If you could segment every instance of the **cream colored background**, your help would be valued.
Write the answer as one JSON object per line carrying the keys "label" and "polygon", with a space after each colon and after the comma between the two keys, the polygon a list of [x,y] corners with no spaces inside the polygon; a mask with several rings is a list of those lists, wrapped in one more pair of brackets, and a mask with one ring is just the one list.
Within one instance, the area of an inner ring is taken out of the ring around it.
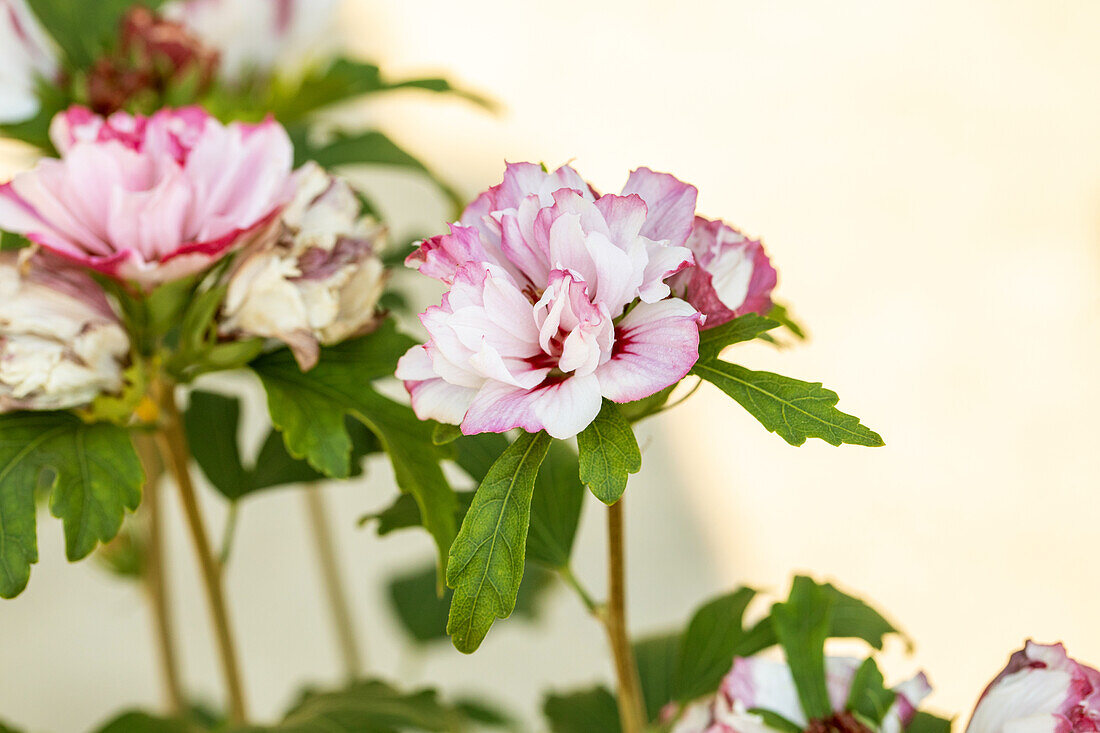
{"label": "cream colored background", "polygon": [[[823,381],[888,441],[884,449],[788,447],[711,389],[645,430],[645,470],[628,489],[633,621],[640,630],[678,622],[699,599],[741,581],[782,591],[790,571],[808,569],[872,598],[906,628],[919,643],[915,659],[892,653],[891,671],[929,670],[941,710],[965,714],[987,680],[1025,637],[1066,640],[1075,655],[1100,664],[1095,530],[1100,453],[1097,449],[1100,204],[1100,5],[1088,0],[1057,2],[650,2],[350,0],[342,24],[351,43],[396,71],[441,70],[504,101],[508,112],[495,120],[457,103],[428,106],[414,94],[371,107],[370,114],[471,193],[498,179],[503,159],[575,163],[602,190],[616,190],[630,168],[642,164],[670,171],[700,187],[700,209],[763,236],[781,274],[779,294],[811,328],[812,342],[784,352],[749,345],[734,355],[747,366]],[[124,701],[151,705],[159,694],[142,597],[87,564],[66,565],[56,521],[41,518],[41,560],[23,597],[0,604],[0,715],[41,730],[80,731]],[[378,465],[366,481],[333,490],[333,511],[371,665],[384,672],[455,689],[487,689],[534,711],[540,687],[564,688],[610,675],[600,635],[569,595],[557,594],[537,635],[523,623],[501,623],[478,654],[466,659],[444,647],[417,657],[406,652],[378,591],[388,568],[410,566],[430,553],[416,533],[381,543],[353,525],[359,513],[389,500],[389,470]],[[265,716],[281,708],[300,681],[334,679],[338,669],[313,580],[299,496],[288,490],[247,503],[228,580],[253,706]],[[201,598],[186,539],[177,521],[171,539],[188,681],[211,696],[218,688]],[[443,209],[400,205],[428,189],[404,176],[373,177],[374,195],[396,207],[399,229],[431,226]],[[578,549],[580,573],[601,589],[602,527],[591,505]],[[220,507],[210,500],[211,523],[221,522]]]}

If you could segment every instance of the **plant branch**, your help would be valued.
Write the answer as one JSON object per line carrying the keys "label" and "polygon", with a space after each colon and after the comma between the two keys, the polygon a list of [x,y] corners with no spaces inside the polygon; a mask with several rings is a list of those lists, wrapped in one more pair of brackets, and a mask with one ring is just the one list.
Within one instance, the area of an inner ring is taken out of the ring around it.
{"label": "plant branch", "polygon": [[613,654],[618,682],[618,705],[623,733],[641,733],[646,725],[646,718],[637,667],[627,629],[626,615],[623,499],[608,507],[609,593],[606,613],[603,617]]}
{"label": "plant branch", "polygon": [[176,482],[200,567],[212,620],[228,696],[230,719],[237,724],[244,723],[247,715],[240,672],[224,595],[220,565],[212,551],[207,531],[203,522],[189,470],[190,454],[180,412],[175,400],[173,384],[162,385],[160,400],[162,423],[157,435],[157,443],[163,458]]}
{"label": "plant branch", "polygon": [[590,612],[599,619],[603,613],[603,608],[592,596],[576,576],[569,565],[566,565],[556,569],[562,580],[576,593],[589,612]]}
{"label": "plant branch", "polygon": [[159,658],[169,714],[176,715],[185,709],[185,698],[182,691],[166,582],[163,548],[162,512],[160,506],[160,480],[164,472],[164,465],[158,453],[156,444],[151,434],[144,432],[135,432],[133,436],[134,443],[145,470],[144,503],[147,520],[148,531],[143,574],[153,613],[155,634],[159,652]]}
{"label": "plant branch", "polygon": [[311,532],[315,545],[321,572],[321,578],[327,597],[347,678],[353,680],[358,678],[363,669],[358,643],[346,590],[343,584],[336,552],[326,515],[325,503],[321,487],[315,484],[305,487],[303,494]]}

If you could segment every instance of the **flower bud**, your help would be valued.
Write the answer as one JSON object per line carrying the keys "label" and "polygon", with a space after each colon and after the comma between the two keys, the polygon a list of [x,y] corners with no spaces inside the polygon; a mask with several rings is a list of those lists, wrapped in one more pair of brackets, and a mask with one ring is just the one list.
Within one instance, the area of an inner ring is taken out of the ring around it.
{"label": "flower bud", "polygon": [[159,100],[176,84],[185,80],[194,85],[195,94],[201,94],[212,82],[218,59],[218,53],[208,48],[181,23],[168,20],[142,6],[135,6],[128,11],[121,21],[119,53],[97,59],[88,76],[89,105],[97,113],[107,115],[122,109],[135,99]]}
{"label": "flower bud", "polygon": [[1082,733],[1100,730],[1100,672],[1069,658],[1062,644],[1044,645],[1029,641],[1023,649],[1013,654],[1006,667],[989,685],[980,699],[968,725],[967,733],[1005,733],[1019,730],[1048,731],[1060,733]]}
{"label": "flower bud", "polygon": [[117,392],[122,388],[124,363],[129,353],[129,340],[100,287],[89,277],[54,258],[39,254],[26,257],[28,251],[0,253],[0,412],[24,409],[40,410],[61,409],[88,404],[99,394]]}
{"label": "flower bud", "polygon": [[777,282],[777,274],[761,244],[721,221],[713,221],[697,216],[686,245],[694,255],[695,267],[679,272],[670,282],[673,291],[706,316],[705,328],[711,328],[750,312],[766,315],[772,304],[770,295]]}
{"label": "flower bud", "polygon": [[284,212],[280,233],[258,242],[242,254],[230,277],[220,330],[226,335],[274,338],[287,343],[304,371],[317,363],[320,345],[334,344],[370,329],[376,319],[375,309],[383,291],[386,275],[377,253],[384,243],[385,228],[368,217],[359,217],[360,205],[348,183],[330,176],[315,164],[308,164],[300,171],[297,195]]}

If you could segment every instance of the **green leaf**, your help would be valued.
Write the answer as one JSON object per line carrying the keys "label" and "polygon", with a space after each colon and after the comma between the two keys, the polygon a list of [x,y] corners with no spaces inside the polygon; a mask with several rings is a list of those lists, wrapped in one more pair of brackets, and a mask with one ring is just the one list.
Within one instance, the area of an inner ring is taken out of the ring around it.
{"label": "green leaf", "polygon": [[31,245],[30,241],[23,236],[9,232],[4,231],[0,231],[0,251],[9,251],[22,249]]}
{"label": "green leaf", "polygon": [[465,203],[464,197],[427,167],[424,163],[401,147],[382,132],[375,130],[340,135],[321,145],[313,145],[307,141],[295,151],[298,164],[311,160],[326,168],[348,165],[379,165],[410,169],[422,174],[431,180],[456,210],[461,210]]}
{"label": "green leaf", "polygon": [[424,78],[400,81],[387,84],[382,90],[417,89],[440,93],[453,94],[484,108],[491,112],[497,111],[498,105],[491,99],[455,86],[445,78]]}
{"label": "green leaf", "polygon": [[906,728],[906,733],[951,733],[953,720],[945,719],[923,711],[918,711],[913,719]]}
{"label": "green leaf", "polygon": [[[553,441],[539,471],[532,499],[530,527],[527,540],[526,558],[551,568],[562,568],[568,565],[577,528],[583,506],[584,488],[579,479],[579,465],[577,453],[565,442]],[[468,475],[480,483],[510,443],[500,434],[485,433],[473,436],[463,436],[455,442],[455,459]]]}
{"label": "green leaf", "polygon": [[461,528],[451,547],[447,565],[447,585],[455,590],[450,612],[447,629],[456,648],[467,654],[476,650],[496,618],[505,618],[512,613],[524,569],[525,550],[530,518],[531,500],[537,474],[551,442],[549,436],[541,432],[536,434],[524,433],[505,451],[492,467],[479,487]]}
{"label": "green leaf", "polygon": [[314,111],[382,88],[383,84],[379,67],[368,63],[339,58],[326,67],[318,68],[309,73],[301,82],[289,85],[276,82],[272,87],[272,94],[263,106],[285,125],[302,120]]}
{"label": "green leaf", "polygon": [[[382,537],[394,531],[423,526],[419,507],[414,497],[408,494],[401,494],[390,506],[379,512],[364,515],[358,519],[358,524],[362,526],[373,520],[378,520],[377,534]],[[475,491],[457,491],[455,495],[458,507],[455,513],[457,527],[468,510],[473,499]]]}
{"label": "green leaf", "polygon": [[773,605],[771,616],[774,629],[786,656],[805,715],[810,720],[830,717],[833,713],[826,683],[824,644],[829,634],[834,597],[823,588],[807,578],[799,577],[794,580],[789,600]]}
{"label": "green leaf", "polygon": [[[817,584],[822,592],[832,598],[833,608],[828,638],[857,638],[866,642],[876,649],[881,650],[884,644],[884,636],[891,633],[898,634],[911,646],[911,642],[877,611],[861,600],[837,589],[834,585],[827,584]],[[735,652],[735,656],[750,656],[779,643],[770,616],[758,622],[739,643]],[[795,583],[815,583],[811,578],[800,576],[795,579]]]}
{"label": "green leaf", "polygon": [[632,424],[660,411],[668,401],[671,395],[679,383],[676,383],[648,397],[632,402],[621,404],[620,409],[624,417]]}
{"label": "green leaf", "polygon": [[184,720],[173,718],[159,718],[140,711],[130,711],[121,714],[111,720],[102,727],[97,729],[95,733],[195,733],[200,729]]}
{"label": "green leaf", "polygon": [[416,342],[397,332],[390,320],[369,335],[322,350],[319,364],[304,374],[286,349],[264,356],[251,363],[268,393],[268,404],[273,424],[282,432],[291,457],[307,459],[312,466],[329,476],[346,477],[349,473],[353,442],[343,422],[346,414],[365,424],[379,439],[392,464],[399,487],[416,498],[425,526],[437,543],[442,571],[448,549],[455,535],[457,501],[438,464],[443,456],[431,440],[432,424],[419,421],[410,408],[380,395],[370,387],[370,380],[392,375],[398,359]]}
{"label": "green leaf", "polygon": [[879,726],[896,698],[896,693],[884,686],[884,678],[873,658],[868,658],[860,666],[853,680],[845,710],[858,714],[872,723],[874,728]]}
{"label": "green leaf", "polygon": [[443,570],[446,566],[448,552],[456,535],[458,502],[439,465],[439,456],[431,442],[429,423],[419,421],[409,407],[392,401],[370,390],[362,390],[358,397],[355,414],[379,439],[393,467],[398,486],[416,499],[425,529],[431,534],[436,543],[439,555],[440,580],[439,587],[443,587]]}
{"label": "green leaf", "polygon": [[757,592],[750,588],[741,588],[733,592],[711,600],[696,611],[683,636],[681,643],[683,651],[675,677],[674,689],[676,700],[687,701],[716,691],[722,679],[729,671],[746,635],[743,625],[744,613]]}
{"label": "green leaf", "polygon": [[715,327],[705,329],[700,332],[699,357],[700,361],[709,361],[717,358],[723,349],[734,344],[752,340],[764,333],[780,326],[778,321],[763,317],[755,313],[748,313]]}
{"label": "green leaf", "polygon": [[[281,486],[325,480],[325,476],[314,469],[305,461],[293,458],[287,451],[282,437],[274,430],[270,431],[252,468],[243,465],[239,447],[239,399],[193,389],[184,421],[193,456],[214,488],[232,502],[261,490]],[[345,417],[345,427],[352,441],[352,461],[350,475],[357,476],[362,474],[362,458],[381,449],[378,440],[362,423]]]}
{"label": "green leaf", "polygon": [[436,423],[433,427],[432,440],[435,445],[445,445],[450,443],[462,436],[460,426],[443,423]]}
{"label": "green leaf", "polygon": [[349,475],[352,443],[344,427],[344,415],[357,409],[359,394],[371,392],[370,381],[392,375],[398,359],[416,342],[397,332],[393,321],[387,321],[374,332],[338,345],[322,349],[319,363],[309,372],[302,373],[289,349],[283,349],[261,356],[250,364],[261,379],[268,394],[268,404],[274,425],[282,431],[289,453],[296,458],[305,458],[317,470],[329,476],[343,478]]}
{"label": "green leaf", "polygon": [[615,403],[605,399],[601,410],[593,422],[577,436],[579,455],[579,477],[600,501],[608,505],[614,504],[620,499],[625,489],[629,474],[637,473],[641,466],[641,454],[633,430]]}
{"label": "green leaf", "polygon": [[452,444],[454,455],[454,460],[465,473],[480,484],[496,461],[508,447],[509,441],[504,435],[492,433],[483,433],[475,435],[458,437]]}
{"label": "green leaf", "polygon": [[605,688],[601,686],[587,690],[560,695],[552,694],[547,696],[544,702],[543,711],[549,723],[552,733],[621,733],[622,729],[615,697]]}
{"label": "green leaf", "polygon": [[566,442],[554,441],[551,445],[537,477],[531,505],[531,517],[527,543],[527,558],[550,568],[563,568],[568,566],[583,505],[585,490],[579,479],[579,463],[577,453]]}
{"label": "green leaf", "polygon": [[780,303],[775,302],[768,314],[768,318],[777,321],[797,338],[803,341],[806,337],[804,328],[790,316],[788,307]]}
{"label": "green leaf", "polygon": [[878,650],[882,650],[885,635],[892,633],[901,635],[911,649],[911,641],[877,611],[863,601],[839,590],[829,583],[821,586],[833,596],[833,610],[830,637],[837,638],[860,638]]}
{"label": "green leaf", "polygon": [[450,731],[463,721],[461,711],[441,703],[434,690],[423,690],[412,693],[404,693],[380,681],[361,681],[341,690],[330,692],[308,691],[286,715],[282,722],[275,725],[231,729],[230,733],[396,733],[409,730],[426,731]]}
{"label": "green leaf", "polygon": [[675,673],[681,658],[681,642],[679,634],[664,634],[649,637],[634,642],[633,648],[648,721],[656,721],[663,707],[674,698]]}
{"label": "green leaf", "polygon": [[192,455],[212,485],[227,498],[237,499],[248,492],[251,477],[243,465],[238,445],[238,431],[240,411],[240,404],[238,398],[197,390],[192,390],[189,405],[184,415],[184,423]]}
{"label": "green leaf", "polygon": [[[448,612],[453,592],[448,589],[441,598],[436,591],[436,572],[434,564],[399,575],[389,580],[388,587],[390,603],[402,627],[414,641],[422,643],[445,639]],[[551,586],[552,575],[547,571],[531,568],[524,576],[518,591],[514,614],[531,620],[537,617],[544,594]]]}
{"label": "green leaf", "polygon": [[841,412],[834,407],[839,399],[836,393],[824,388],[820,383],[809,383],[768,372],[752,371],[737,365],[718,360],[712,360],[705,363],[696,363],[693,373],[714,384],[738,402],[770,432],[774,432],[793,446],[800,446],[809,438],[819,438],[836,447],[844,443],[873,447],[881,446],[884,442],[878,434],[861,424],[858,418]]}
{"label": "green leaf", "polygon": [[786,733],[803,733],[802,727],[776,712],[760,708],[751,708],[747,712],[760,716],[767,727]]}
{"label": "green leaf", "polygon": [[63,412],[18,412],[0,416],[0,582],[0,597],[10,598],[19,594],[28,583],[31,563],[37,562],[34,494],[44,476],[50,476],[50,513],[64,521],[67,559],[74,561],[85,557],[101,542],[108,542],[118,533],[126,510],[135,510],[140,502],[143,471],[127,431],[109,423],[86,424],[71,414]]}

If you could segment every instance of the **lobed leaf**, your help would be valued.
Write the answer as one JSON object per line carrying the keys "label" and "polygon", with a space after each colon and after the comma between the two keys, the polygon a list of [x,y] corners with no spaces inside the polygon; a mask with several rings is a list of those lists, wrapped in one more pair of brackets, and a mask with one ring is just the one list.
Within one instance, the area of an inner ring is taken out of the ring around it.
{"label": "lobed leaf", "polygon": [[532,495],[539,468],[547,453],[551,440],[544,432],[535,434],[523,433],[504,452],[492,467],[479,487],[461,528],[450,549],[447,565],[447,585],[455,590],[447,627],[456,648],[466,654],[476,650],[496,618],[506,618],[513,610],[523,573]]}
{"label": "lobed leaf", "polygon": [[629,474],[636,473],[641,469],[641,456],[639,447],[631,426],[615,403],[605,399],[602,408],[594,421],[577,436],[579,455],[579,477],[600,501],[608,505],[614,504],[620,499],[625,489]]}
{"label": "lobed leaf", "polygon": [[107,423],[88,424],[67,412],[18,412],[0,416],[0,597],[10,598],[19,594],[28,583],[31,564],[38,561],[35,519],[35,492],[43,482],[50,488],[50,513],[63,520],[67,556],[70,562],[84,558],[101,542],[108,542],[119,532],[125,511],[136,509],[140,501],[144,474],[128,432],[123,428]]}
{"label": "lobed leaf", "polygon": [[441,570],[455,532],[456,499],[438,464],[444,456],[431,440],[432,424],[419,421],[410,408],[380,395],[371,386],[372,380],[393,374],[398,359],[416,342],[397,332],[391,320],[386,322],[374,333],[322,350],[320,361],[311,371],[303,373],[287,349],[265,355],[251,363],[267,390],[269,411],[275,427],[282,431],[289,455],[303,459],[328,476],[345,477],[349,474],[353,443],[344,423],[347,414],[366,425],[376,435],[393,466],[398,486],[416,499],[426,528],[432,535],[438,548]]}
{"label": "lobed leaf", "polygon": [[710,361],[717,358],[723,349],[731,345],[752,340],[764,333],[781,325],[779,321],[763,317],[755,313],[749,313],[712,328],[705,329],[700,332],[699,361]]}
{"label": "lobed leaf", "polygon": [[883,442],[879,435],[860,423],[859,419],[835,409],[839,396],[818,383],[810,383],[768,372],[752,371],[738,365],[715,359],[695,364],[691,372],[715,385],[739,403],[771,432],[775,432],[792,446],[800,446],[809,438],[819,438],[836,447],[844,443],[873,447],[882,446]]}

